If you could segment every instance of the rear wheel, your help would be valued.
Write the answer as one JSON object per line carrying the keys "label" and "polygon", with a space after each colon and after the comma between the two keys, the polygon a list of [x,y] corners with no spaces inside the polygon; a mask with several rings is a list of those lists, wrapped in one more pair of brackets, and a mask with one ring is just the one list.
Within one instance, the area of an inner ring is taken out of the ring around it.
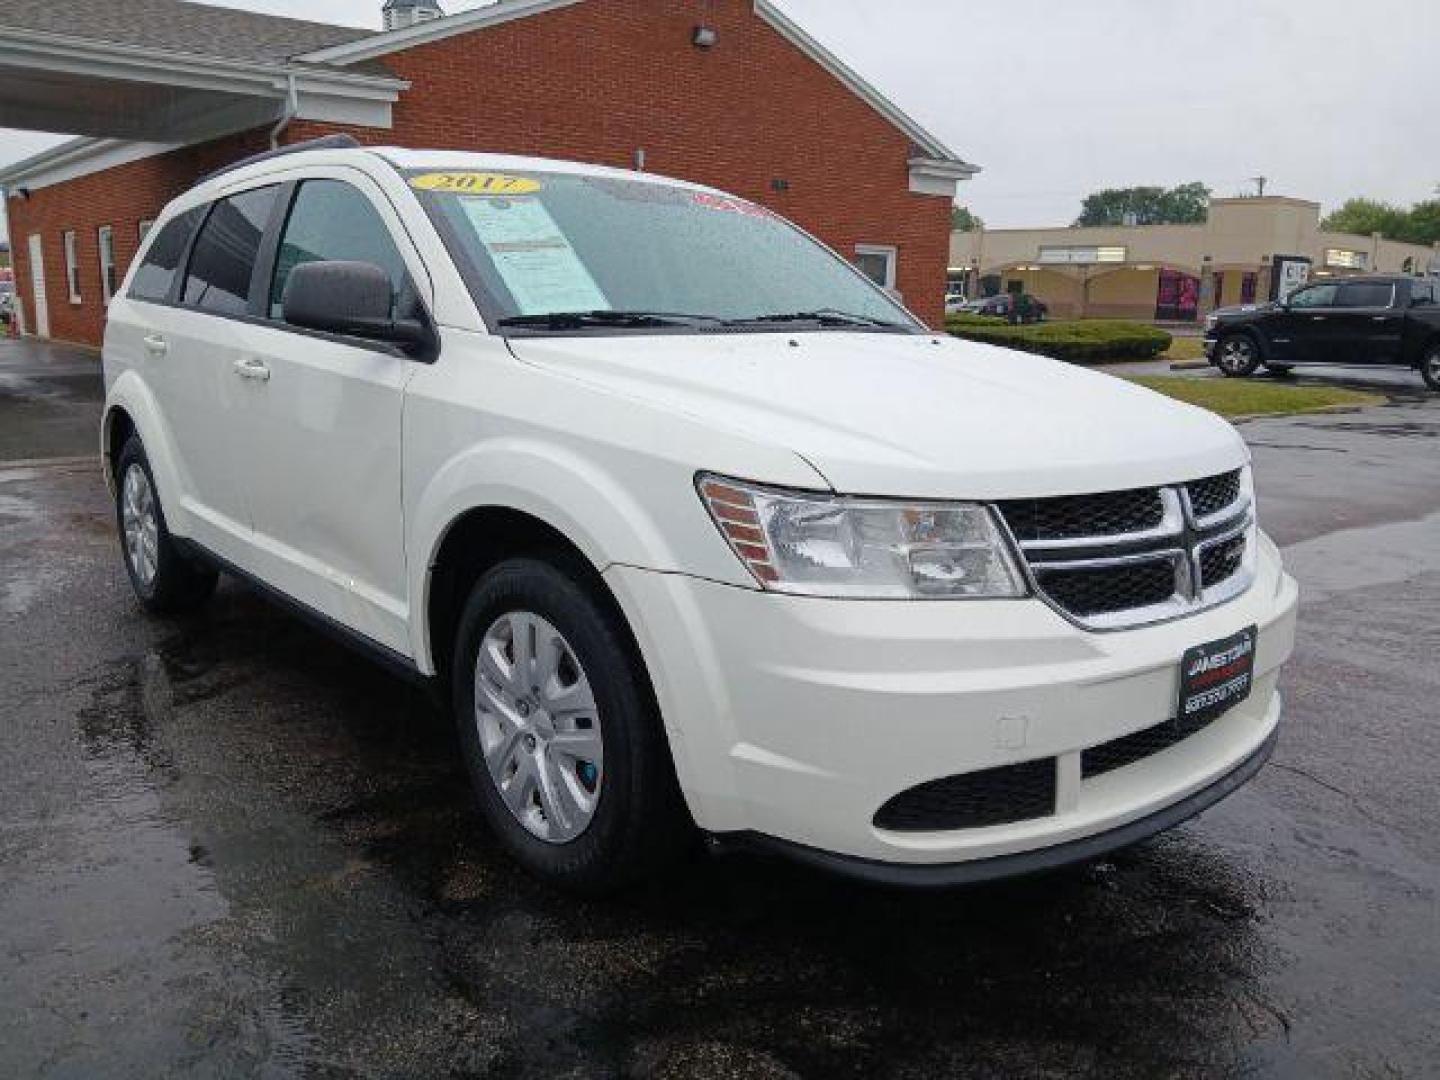
{"label": "rear wheel", "polygon": [[1440,391],[1440,343],[1435,343],[1428,348],[1422,359],[1420,368],[1422,377],[1429,388],[1435,391]]}
{"label": "rear wheel", "polygon": [[187,557],[180,549],[169,532],[148,461],[139,437],[132,435],[121,451],[116,468],[117,517],[125,565],[136,596],[147,610],[159,614],[179,613],[199,607],[214,593],[219,576],[214,569]]}
{"label": "rear wheel", "polygon": [[1252,375],[1260,365],[1260,355],[1254,339],[1244,334],[1231,334],[1221,338],[1216,347],[1216,365],[1226,377],[1246,377]]}
{"label": "rear wheel", "polygon": [[463,615],[455,650],[453,697],[463,755],[482,813],[507,850],[530,872],[554,884],[589,894],[621,888],[663,866],[683,845],[690,831],[654,697],[617,615],[579,561],[559,553],[548,558],[514,558],[485,573],[473,588]]}

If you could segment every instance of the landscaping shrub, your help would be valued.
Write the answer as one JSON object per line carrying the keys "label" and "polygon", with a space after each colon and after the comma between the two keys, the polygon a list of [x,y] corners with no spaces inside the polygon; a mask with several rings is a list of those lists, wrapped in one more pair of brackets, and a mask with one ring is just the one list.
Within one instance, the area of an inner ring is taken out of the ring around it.
{"label": "landscaping shrub", "polygon": [[947,330],[956,337],[1047,356],[1078,364],[1151,359],[1167,351],[1174,340],[1169,333],[1145,324],[1120,320],[1094,320],[1018,325],[1010,325],[1000,320],[977,321],[970,316],[951,316],[947,321]]}

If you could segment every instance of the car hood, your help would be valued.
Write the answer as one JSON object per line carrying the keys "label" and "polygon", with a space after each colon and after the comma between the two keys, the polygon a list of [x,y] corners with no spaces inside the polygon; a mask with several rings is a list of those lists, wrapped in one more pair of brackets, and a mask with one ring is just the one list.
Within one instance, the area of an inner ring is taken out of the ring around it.
{"label": "car hood", "polygon": [[[516,358],[597,388],[683,415],[714,428],[793,451],[812,465],[838,492],[857,495],[992,499],[1117,490],[1199,478],[1236,468],[1249,457],[1235,429],[1210,413],[1176,402],[1124,380],[1039,357],[947,337],[834,332],[789,334],[526,337],[509,340]],[[695,462],[697,470],[726,471],[725,462]]]}
{"label": "car hood", "polygon": [[1272,302],[1267,303],[1232,305],[1215,309],[1212,314],[1221,318],[1234,317],[1249,315],[1259,312],[1277,309],[1278,305]]}

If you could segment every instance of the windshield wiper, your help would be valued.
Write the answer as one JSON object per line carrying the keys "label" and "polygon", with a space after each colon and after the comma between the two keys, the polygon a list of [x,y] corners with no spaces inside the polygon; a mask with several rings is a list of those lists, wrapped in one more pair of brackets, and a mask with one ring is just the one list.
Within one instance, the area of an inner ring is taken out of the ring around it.
{"label": "windshield wiper", "polygon": [[743,319],[730,320],[730,325],[745,324],[766,324],[817,323],[822,326],[833,327],[842,326],[855,326],[891,329],[909,329],[904,324],[847,312],[836,309],[820,309],[816,311],[761,315]]}
{"label": "windshield wiper", "polygon": [[502,327],[560,331],[591,328],[612,328],[635,329],[690,326],[722,323],[720,319],[710,316],[662,312],[596,310],[584,312],[562,312],[531,315],[516,315],[498,319],[498,325]]}

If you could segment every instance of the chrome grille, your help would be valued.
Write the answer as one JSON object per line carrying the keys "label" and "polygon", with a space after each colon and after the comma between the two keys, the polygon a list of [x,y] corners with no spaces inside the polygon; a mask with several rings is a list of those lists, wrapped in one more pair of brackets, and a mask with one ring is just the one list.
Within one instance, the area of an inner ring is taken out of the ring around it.
{"label": "chrome grille", "polygon": [[1174,618],[1230,600],[1249,586],[1248,555],[1253,533],[1252,497],[1246,472],[1241,470],[1173,485],[1096,494],[1007,501],[996,506],[1020,549],[1037,592],[1062,614],[1088,629],[1120,629]]}
{"label": "chrome grille", "polygon": [[1242,482],[1241,472],[1238,470],[1186,484],[1186,489],[1196,518],[1202,520],[1214,516],[1231,506],[1240,498]]}
{"label": "chrome grille", "polygon": [[1110,536],[1143,531],[1160,525],[1165,513],[1158,489],[1150,488],[1106,493],[1097,495],[1009,501],[1000,504],[1000,509],[1016,538],[1022,541],[1041,541],[1093,536]]}

